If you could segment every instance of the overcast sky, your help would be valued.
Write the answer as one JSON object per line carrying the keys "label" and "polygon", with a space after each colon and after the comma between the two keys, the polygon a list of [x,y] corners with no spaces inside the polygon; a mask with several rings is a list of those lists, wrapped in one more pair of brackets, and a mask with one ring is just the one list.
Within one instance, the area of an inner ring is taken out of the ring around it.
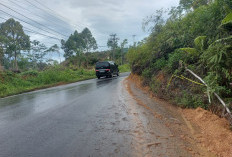
{"label": "overcast sky", "polygon": [[[152,14],[158,9],[165,8],[169,8],[173,6],[177,6],[180,0],[107,0],[0,0],[0,21],[5,21],[1,18],[7,18],[12,17],[17,18],[16,20],[20,21],[28,31],[26,32],[31,36],[31,40],[36,39],[47,44],[48,46],[57,43],[61,43],[57,40],[53,39],[37,34],[34,34],[36,32],[61,39],[67,39],[68,36],[76,30],[80,33],[84,27],[88,27],[92,32],[99,46],[105,46],[110,33],[116,33],[121,40],[128,39],[131,44],[133,41],[132,35],[136,35],[135,40],[137,41],[141,40],[149,34],[142,30],[142,23],[143,19]],[[107,49],[103,47],[99,49]],[[29,31],[33,31],[34,33],[28,32]]]}

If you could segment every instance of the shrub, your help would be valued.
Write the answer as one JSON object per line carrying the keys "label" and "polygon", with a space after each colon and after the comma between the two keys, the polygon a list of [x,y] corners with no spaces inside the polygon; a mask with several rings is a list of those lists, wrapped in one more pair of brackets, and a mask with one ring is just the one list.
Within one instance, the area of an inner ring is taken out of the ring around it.
{"label": "shrub", "polygon": [[2,94],[6,93],[7,89],[7,86],[3,84],[0,84],[0,95],[4,95]]}
{"label": "shrub", "polygon": [[153,63],[152,68],[157,69],[155,70],[160,70],[164,68],[167,64],[168,63],[166,59],[163,57],[162,58],[157,60],[155,61],[157,62]]}
{"label": "shrub", "polygon": [[150,82],[152,77],[152,73],[151,69],[148,68],[144,70],[143,69],[142,76],[144,78],[143,83],[145,85],[149,85],[149,81]]}
{"label": "shrub", "polygon": [[161,89],[162,84],[159,80],[155,79],[152,79],[152,83],[151,81],[150,85],[152,92],[156,93],[157,95],[158,93]]}
{"label": "shrub", "polygon": [[230,13],[222,20],[222,24],[221,27],[229,31],[231,31],[232,29],[232,12]]}
{"label": "shrub", "polygon": [[29,70],[31,71],[27,71],[20,74],[23,76],[30,76],[34,77],[38,76],[39,72],[35,70]]}
{"label": "shrub", "polygon": [[199,37],[195,38],[194,43],[195,47],[198,51],[202,51],[207,49],[208,45],[207,44],[207,39],[206,41],[207,37],[205,36],[197,36]]}
{"label": "shrub", "polygon": [[177,98],[176,103],[177,101],[177,103],[180,107],[189,108],[194,108],[201,107],[207,109],[207,105],[204,104],[202,96],[198,94],[194,95],[190,94],[188,91],[184,91],[181,93],[183,93],[181,97]]}
{"label": "shrub", "polygon": [[125,65],[121,65],[119,66],[119,70],[122,74],[122,72],[129,72],[130,70],[130,68],[129,64],[123,64]]}
{"label": "shrub", "polygon": [[167,66],[169,71],[172,72],[174,72],[177,68],[178,70],[180,60],[182,60],[183,56],[183,54],[178,52],[179,51],[175,51],[175,52],[170,54],[169,57]]}

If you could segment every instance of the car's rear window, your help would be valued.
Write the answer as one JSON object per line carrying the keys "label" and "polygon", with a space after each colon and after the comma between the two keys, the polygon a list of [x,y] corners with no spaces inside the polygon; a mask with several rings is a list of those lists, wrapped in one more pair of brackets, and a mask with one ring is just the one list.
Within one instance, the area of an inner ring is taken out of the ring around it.
{"label": "car's rear window", "polygon": [[109,63],[107,62],[99,62],[96,64],[96,68],[109,68]]}

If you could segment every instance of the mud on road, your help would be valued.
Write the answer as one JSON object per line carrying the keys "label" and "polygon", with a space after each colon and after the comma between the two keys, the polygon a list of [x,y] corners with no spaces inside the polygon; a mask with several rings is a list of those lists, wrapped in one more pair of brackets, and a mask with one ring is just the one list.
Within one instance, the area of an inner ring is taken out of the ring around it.
{"label": "mud on road", "polygon": [[[127,102],[128,102],[128,114],[132,115],[132,119],[134,122],[134,128],[135,129],[131,130],[133,141],[131,145],[134,150],[133,156],[139,156],[137,157],[146,156],[170,156],[177,157],[184,156],[182,157],[197,156],[215,156],[214,154],[209,152],[198,144],[192,134],[191,124],[188,124],[188,122],[181,114],[178,108],[164,102],[156,100],[156,101],[149,95],[145,92],[138,88],[135,83],[127,79],[123,82],[129,94]],[[127,99],[126,97],[123,99]]]}

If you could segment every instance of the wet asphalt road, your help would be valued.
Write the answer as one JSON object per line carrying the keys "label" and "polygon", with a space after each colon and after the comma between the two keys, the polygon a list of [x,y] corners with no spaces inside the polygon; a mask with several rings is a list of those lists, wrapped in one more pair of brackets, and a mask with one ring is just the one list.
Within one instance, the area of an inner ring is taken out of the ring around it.
{"label": "wet asphalt road", "polygon": [[[99,80],[95,79],[80,82],[51,88],[0,99],[0,130],[0,157],[71,157],[75,156],[79,157],[98,156],[114,156],[115,153],[119,153],[117,156],[130,156],[126,153],[130,149],[126,146],[118,152],[117,152],[117,148],[120,144],[124,144],[124,135],[117,134],[115,126],[117,123],[117,127],[127,128],[128,124],[121,122],[118,118],[123,118],[124,114],[119,106],[121,94],[122,82],[129,73],[123,73],[120,77],[108,78],[109,79],[104,78]],[[120,155],[121,152],[125,155]]]}
{"label": "wet asphalt road", "polygon": [[130,73],[124,73],[119,77],[98,79],[94,79],[32,92],[0,99],[0,157],[154,157],[158,156],[162,157],[171,156],[176,157],[215,156],[210,154],[197,143],[189,128],[177,107],[171,105],[153,98],[146,92],[142,90],[130,79],[125,79]]}

